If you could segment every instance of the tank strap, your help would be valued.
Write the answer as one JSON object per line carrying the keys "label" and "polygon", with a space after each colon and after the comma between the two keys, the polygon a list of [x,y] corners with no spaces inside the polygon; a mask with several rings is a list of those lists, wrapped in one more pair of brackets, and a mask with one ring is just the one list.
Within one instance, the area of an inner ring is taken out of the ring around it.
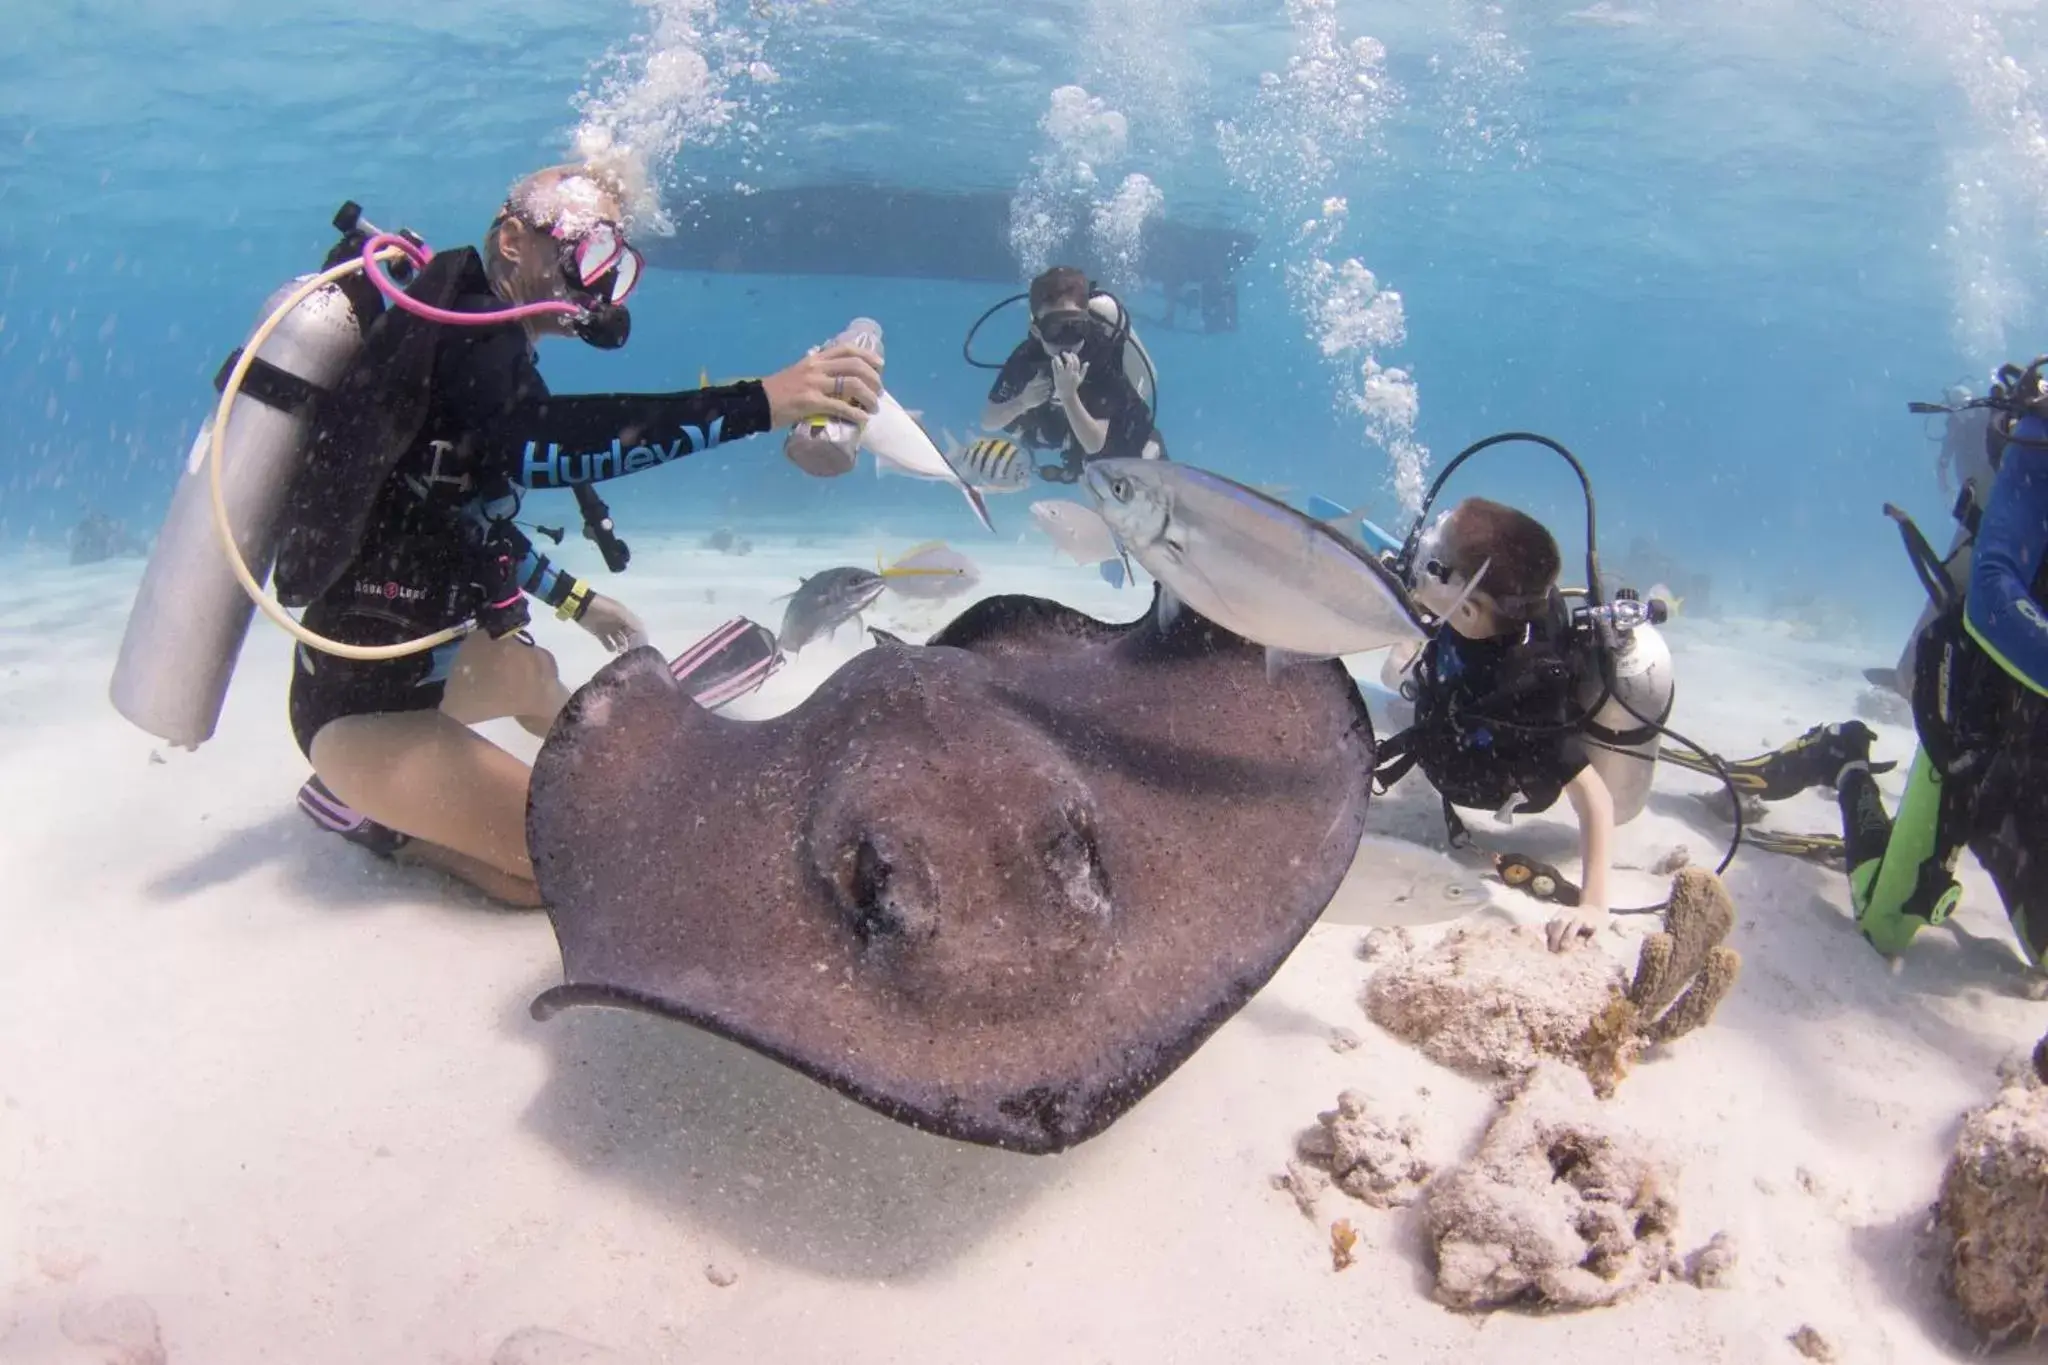
{"label": "tank strap", "polygon": [[[244,376],[240,391],[274,409],[289,414],[296,414],[306,409],[321,391],[309,382],[258,357],[254,359]],[[214,378],[213,387],[217,393],[224,391],[229,376],[245,350],[238,347],[228,355]]]}
{"label": "tank strap", "polygon": [[[1885,503],[1883,512],[1897,523],[1904,546],[1917,576],[1936,612],[1945,612],[1961,600],[1948,576],[1946,564],[1934,550],[1909,514],[1891,503]],[[1960,519],[1965,499],[1974,504],[1966,489],[1965,498],[1958,500],[1958,515]]]}

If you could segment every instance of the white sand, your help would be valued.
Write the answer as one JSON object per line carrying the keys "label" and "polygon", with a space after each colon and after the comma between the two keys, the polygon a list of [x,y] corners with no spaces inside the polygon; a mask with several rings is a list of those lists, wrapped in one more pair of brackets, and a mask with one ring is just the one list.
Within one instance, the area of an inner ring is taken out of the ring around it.
{"label": "white sand", "polygon": [[[1411,923],[1425,941],[1459,915],[1543,919],[1542,909],[1445,854],[1435,799],[1416,776],[1378,804],[1352,880],[1270,987],[1109,1133],[1060,1158],[1018,1157],[930,1138],[891,1123],[737,1047],[653,1018],[586,1010],[535,1024],[526,1004],[559,975],[545,917],[494,909],[436,874],[390,866],[313,827],[291,802],[306,770],[284,722],[287,641],[259,619],[219,735],[196,755],[166,751],[113,712],[104,689],[138,567],[14,559],[0,616],[0,1173],[0,1361],[485,1365],[513,1333],[534,1326],[607,1347],[623,1360],[1532,1362],[1799,1361],[1786,1336],[1810,1323],[1851,1363],[1963,1358],[1918,1241],[1960,1113],[1994,1090],[1994,1068],[2044,1029],[1988,880],[1971,864],[1955,931],[1928,931],[1896,973],[1854,934],[1839,873],[1750,850],[1731,869],[1745,973],[1712,1027],[1645,1061],[1620,1089],[1615,1112],[1678,1154],[1682,1246],[1728,1231],[1742,1256],[1730,1289],[1665,1284],[1616,1309],[1558,1317],[1454,1315],[1433,1304],[1419,1209],[1381,1212],[1327,1194],[1318,1226],[1269,1185],[1302,1129],[1347,1086],[1422,1122],[1422,1153],[1441,1167],[1471,1151],[1492,1109],[1488,1095],[1378,1031],[1359,1006],[1361,925]],[[1678,727],[1733,756],[1851,713],[1860,668],[1896,652],[1795,643],[1762,623],[1678,621],[1669,631],[1682,669]],[[797,572],[873,559],[875,535],[804,547],[760,537],[744,559],[697,549],[698,533],[664,543],[644,534],[618,590],[670,652],[737,611],[774,625]],[[1035,534],[1028,543],[956,541],[983,563],[986,591],[1036,589],[1106,615],[1134,616],[1147,598],[1061,564]],[[1710,864],[1722,833],[1696,806],[1708,780],[1667,771],[1649,812],[1621,833],[1620,860],[1642,867],[1680,841]],[[740,714],[789,706],[857,644],[850,632],[807,653]],[[1570,866],[1569,817],[1518,822],[1513,845]],[[130,1295],[154,1310],[166,1355],[88,1343],[139,1315]],[[538,628],[574,678],[602,662],[594,642],[549,620]],[[1832,829],[1833,807],[1818,793],[1773,809],[1781,828]],[[1360,1230],[1357,1265],[1332,1272],[1326,1222],[1343,1214]],[[1619,901],[1655,899],[1661,879],[1621,873]],[[572,1360],[532,1335],[501,1361]],[[1882,726],[1884,755],[1907,757],[1910,734]],[[530,755],[534,742],[495,726],[493,736]]]}

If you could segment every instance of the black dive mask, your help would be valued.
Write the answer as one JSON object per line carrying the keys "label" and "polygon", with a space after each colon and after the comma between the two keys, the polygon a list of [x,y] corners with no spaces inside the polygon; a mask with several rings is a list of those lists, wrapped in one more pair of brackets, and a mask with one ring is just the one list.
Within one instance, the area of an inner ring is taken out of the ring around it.
{"label": "black dive mask", "polygon": [[608,350],[621,348],[626,344],[630,334],[631,322],[629,309],[623,304],[587,299],[581,301],[581,311],[571,319],[571,328],[577,337],[593,347]]}
{"label": "black dive mask", "polygon": [[1080,349],[1087,337],[1092,316],[1086,309],[1059,309],[1049,311],[1035,318],[1033,322],[1034,330],[1047,345],[1062,352],[1070,352]]}

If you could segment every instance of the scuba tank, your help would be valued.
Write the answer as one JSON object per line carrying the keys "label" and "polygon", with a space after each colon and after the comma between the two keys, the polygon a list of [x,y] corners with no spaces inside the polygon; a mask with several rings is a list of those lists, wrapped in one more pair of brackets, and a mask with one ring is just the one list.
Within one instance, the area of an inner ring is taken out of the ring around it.
{"label": "scuba tank", "polygon": [[1111,341],[1122,344],[1121,359],[1125,375],[1156,420],[1157,404],[1156,396],[1157,374],[1149,352],[1137,335],[1127,312],[1116,295],[1104,290],[1096,290],[1088,299],[1088,310],[1109,329]]}
{"label": "scuba tank", "polygon": [[[855,467],[862,431],[859,426],[839,418],[812,416],[794,424],[785,441],[784,452],[788,459],[809,474],[819,477],[836,477],[849,472]],[[827,345],[849,345],[872,352],[880,360],[884,353],[881,325],[872,318],[857,318]]]}
{"label": "scuba tank", "polygon": [[[170,744],[194,750],[215,731],[233,670],[256,607],[228,564],[215,522],[207,460],[214,422],[210,416],[195,439],[131,608],[110,687],[111,701],[126,719]],[[367,323],[341,284],[329,284],[303,299],[266,339],[229,409],[222,475],[236,546],[253,574],[267,576],[277,548],[283,503],[306,458],[310,406],[316,395],[333,387],[358,352]],[[271,294],[258,317],[267,319],[311,275],[297,277]],[[215,378],[216,391],[222,387],[239,350]]]}
{"label": "scuba tank", "polygon": [[1589,761],[1611,793],[1615,825],[1626,824],[1644,809],[1661,746],[1664,723],[1669,719],[1675,699],[1675,679],[1670,646],[1655,626],[1667,617],[1662,601],[1641,602],[1632,589],[1621,589],[1612,603],[1582,607],[1573,612],[1574,632],[1592,645],[1594,666],[1583,674],[1578,685],[1577,705],[1592,709],[1582,725]]}

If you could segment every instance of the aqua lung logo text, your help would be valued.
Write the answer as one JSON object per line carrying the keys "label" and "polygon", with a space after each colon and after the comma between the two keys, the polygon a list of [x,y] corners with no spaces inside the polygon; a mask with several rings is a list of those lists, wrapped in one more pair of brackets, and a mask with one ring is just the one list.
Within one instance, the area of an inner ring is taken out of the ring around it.
{"label": "aqua lung logo text", "polygon": [[524,447],[522,484],[531,488],[560,487],[606,479],[649,469],[720,444],[723,416],[710,422],[708,429],[685,425],[675,441],[628,445],[615,438],[606,450],[571,454],[563,452],[557,443],[547,443],[544,453],[538,443],[529,441]]}
{"label": "aqua lung logo text", "polygon": [[378,598],[388,601],[418,602],[427,596],[426,589],[409,587],[394,581],[379,581],[364,579],[355,584],[356,595]]}

